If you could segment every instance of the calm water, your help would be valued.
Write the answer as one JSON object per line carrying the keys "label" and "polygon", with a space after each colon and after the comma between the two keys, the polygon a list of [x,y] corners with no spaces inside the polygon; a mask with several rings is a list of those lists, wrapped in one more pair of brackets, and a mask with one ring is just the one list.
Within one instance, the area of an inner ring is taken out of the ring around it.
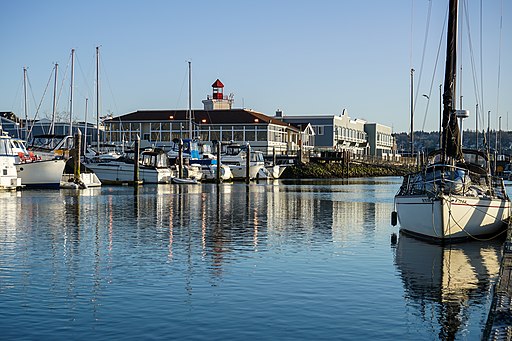
{"label": "calm water", "polygon": [[165,185],[141,187],[137,194],[131,187],[107,187],[82,191],[28,191],[0,194],[0,339],[81,339],[92,340],[188,339],[211,340],[238,339],[290,339],[385,340],[454,338],[464,340],[479,339],[486,321],[492,286],[498,272],[501,241],[465,244],[444,248],[400,236],[397,245],[391,245],[390,236],[397,229],[389,225],[394,196],[401,182],[399,178],[353,179],[348,182],[281,182],[258,184],[223,184],[218,188],[213,183],[193,186]]}

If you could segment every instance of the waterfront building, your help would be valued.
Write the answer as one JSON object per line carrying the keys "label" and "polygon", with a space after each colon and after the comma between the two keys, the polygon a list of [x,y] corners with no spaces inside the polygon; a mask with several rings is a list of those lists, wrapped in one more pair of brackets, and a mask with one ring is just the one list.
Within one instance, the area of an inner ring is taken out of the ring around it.
{"label": "waterfront building", "polygon": [[344,109],[341,115],[315,115],[293,116],[281,116],[283,121],[288,123],[295,124],[307,122],[310,124],[314,132],[315,150],[334,150],[339,151],[348,150],[354,155],[362,156],[368,154],[369,147],[367,139],[367,135],[364,128],[366,121],[359,119],[352,120],[348,115],[347,109]]}
{"label": "waterfront building", "polygon": [[369,147],[369,156],[381,158],[387,160],[396,160],[398,156],[393,136],[392,135],[392,128],[378,123],[368,123],[368,122],[364,124],[364,129],[367,135],[367,139]]}
{"label": "waterfront building", "polygon": [[223,92],[224,85],[217,79],[212,85],[212,93],[203,101],[203,109],[153,110],[140,110],[116,117],[104,121],[106,142],[113,143],[119,143],[123,141],[132,142],[139,136],[144,143],[165,148],[169,146],[174,139],[196,138],[207,143],[211,141],[221,141],[225,143],[249,143],[254,150],[262,151],[265,155],[270,155],[274,152],[280,154],[294,155],[298,152],[302,136],[309,131],[307,126],[305,132],[293,125],[278,119],[250,109],[240,109],[232,108],[233,100],[232,95],[225,96]]}

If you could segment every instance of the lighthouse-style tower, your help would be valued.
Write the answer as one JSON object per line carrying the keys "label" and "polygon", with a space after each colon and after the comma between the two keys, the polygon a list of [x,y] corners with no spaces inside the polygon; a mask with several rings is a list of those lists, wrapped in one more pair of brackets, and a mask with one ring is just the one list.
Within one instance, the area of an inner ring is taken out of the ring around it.
{"label": "lighthouse-style tower", "polygon": [[204,106],[204,110],[231,110],[233,101],[232,94],[228,97],[224,97],[223,91],[224,85],[218,78],[212,85],[213,90],[212,95],[208,95],[206,100],[203,100],[202,102]]}

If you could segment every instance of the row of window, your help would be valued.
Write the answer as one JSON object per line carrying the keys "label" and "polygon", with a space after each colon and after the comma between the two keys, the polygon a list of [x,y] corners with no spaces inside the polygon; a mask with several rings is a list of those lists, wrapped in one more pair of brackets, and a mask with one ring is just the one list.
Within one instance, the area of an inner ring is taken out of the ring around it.
{"label": "row of window", "polygon": [[366,141],[367,135],[364,131],[343,127],[336,127],[335,134],[335,140],[345,140],[362,141]]}
{"label": "row of window", "polygon": [[[274,126],[264,127],[258,126],[226,125],[220,126],[195,126],[193,135],[198,136],[204,141],[220,140],[225,141],[269,141],[281,143],[287,143],[289,138],[288,133],[285,127]],[[107,139],[112,142],[117,141],[126,140],[133,141],[136,137],[138,133],[142,138],[152,141],[171,141],[176,138],[188,138],[188,123],[179,124],[164,122],[166,123],[150,123],[148,126],[141,123],[111,123],[106,126]],[[143,127],[149,127],[149,132],[142,133]],[[289,137],[297,143],[297,137],[293,135]]]}
{"label": "row of window", "polygon": [[391,135],[382,133],[377,133],[377,143],[391,146],[393,142],[393,138]]}

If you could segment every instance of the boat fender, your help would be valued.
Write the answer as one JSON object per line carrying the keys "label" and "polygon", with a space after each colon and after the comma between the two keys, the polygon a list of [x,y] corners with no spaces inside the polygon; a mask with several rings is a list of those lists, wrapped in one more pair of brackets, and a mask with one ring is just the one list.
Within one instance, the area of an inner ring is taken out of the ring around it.
{"label": "boat fender", "polygon": [[396,211],[392,211],[391,216],[391,224],[392,226],[396,226],[397,224],[397,213]]}
{"label": "boat fender", "polygon": [[392,233],[391,236],[391,243],[392,245],[396,245],[397,241],[397,235],[396,233]]}

